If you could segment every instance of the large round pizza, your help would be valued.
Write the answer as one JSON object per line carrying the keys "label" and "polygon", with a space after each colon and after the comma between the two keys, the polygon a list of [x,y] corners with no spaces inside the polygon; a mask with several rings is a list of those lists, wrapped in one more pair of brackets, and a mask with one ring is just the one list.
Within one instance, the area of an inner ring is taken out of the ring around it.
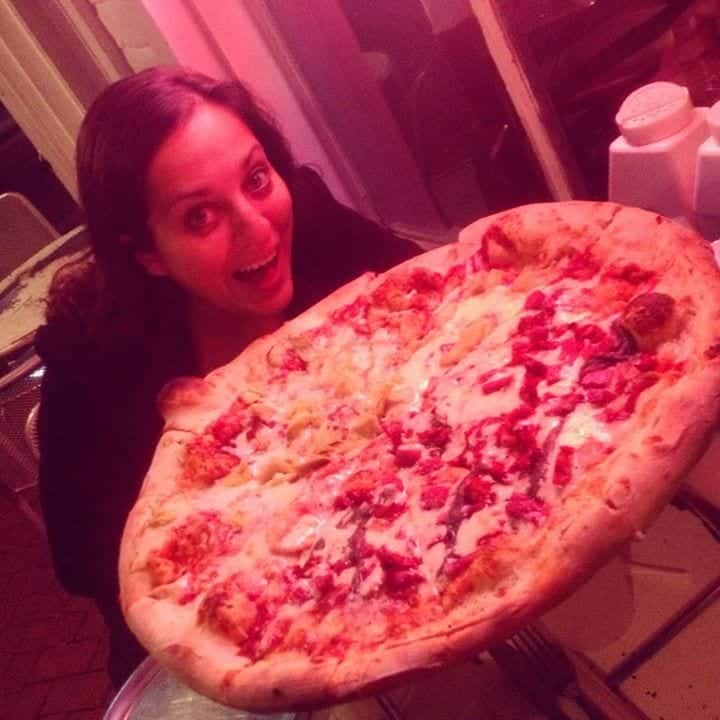
{"label": "large round pizza", "polygon": [[204,378],[176,380],[160,398],[167,425],[123,538],[120,566],[122,604],[130,626],[154,657],[193,687],[227,704],[258,710],[307,707],[371,692],[407,676],[462,658],[504,638],[572,591],[619,547],[648,525],[700,451],[717,414],[720,391],[720,277],[709,249],[698,236],[661,216],[608,203],[571,202],[529,205],[486,218],[464,231],[459,242],[425,253],[379,276],[365,275],[249,347],[237,359]]}

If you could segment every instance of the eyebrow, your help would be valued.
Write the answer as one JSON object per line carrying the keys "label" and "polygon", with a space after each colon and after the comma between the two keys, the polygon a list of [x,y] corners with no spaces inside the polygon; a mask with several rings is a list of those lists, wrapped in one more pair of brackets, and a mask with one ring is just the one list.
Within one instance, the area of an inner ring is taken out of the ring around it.
{"label": "eyebrow", "polygon": [[[166,204],[166,211],[170,210],[178,203],[191,199],[204,196],[209,193],[209,189],[205,187],[199,187],[179,194],[170,198]],[[250,150],[246,155],[241,164],[241,170],[246,171],[252,163],[259,152],[264,155],[264,151],[259,142],[253,144]]]}

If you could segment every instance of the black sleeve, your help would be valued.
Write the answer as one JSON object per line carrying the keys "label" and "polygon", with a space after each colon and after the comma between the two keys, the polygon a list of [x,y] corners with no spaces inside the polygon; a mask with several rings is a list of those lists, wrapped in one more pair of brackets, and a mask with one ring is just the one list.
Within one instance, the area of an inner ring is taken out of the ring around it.
{"label": "black sleeve", "polygon": [[389,229],[366,218],[336,200],[318,174],[308,167],[301,167],[297,171],[291,186],[294,210],[293,263],[296,293],[293,309],[300,311],[364,272],[382,272],[422,252],[421,248],[413,242],[397,235]]}
{"label": "black sleeve", "polygon": [[64,588],[72,594],[94,595],[98,561],[97,554],[99,538],[95,537],[93,518],[93,481],[101,483],[102,471],[97,465],[94,449],[87,439],[93,435],[89,430],[94,424],[93,406],[84,388],[76,379],[52,368],[46,368],[42,386],[39,419],[40,460],[39,477],[40,496],[54,568],[57,576]]}
{"label": "black sleeve", "polygon": [[117,568],[119,545],[126,518],[135,501],[161,428],[161,419],[154,416],[152,403],[132,392],[128,382],[104,366],[89,368],[83,373],[69,372],[66,366],[55,367],[51,364],[46,369],[42,385],[39,418],[40,463],[39,474],[40,497],[55,571],[59,580],[68,592],[92,597],[105,606],[115,603],[118,585]]}

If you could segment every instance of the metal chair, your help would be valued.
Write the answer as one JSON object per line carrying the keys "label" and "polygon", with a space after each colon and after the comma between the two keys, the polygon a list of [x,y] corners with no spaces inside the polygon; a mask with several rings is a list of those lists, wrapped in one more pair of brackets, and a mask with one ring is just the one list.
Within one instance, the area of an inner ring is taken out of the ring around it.
{"label": "metal chair", "polygon": [[8,276],[28,259],[44,247],[58,238],[59,234],[30,201],[19,193],[9,192],[0,195],[0,280]]}
{"label": "metal chair", "polygon": [[[32,325],[29,332],[11,341],[9,345],[0,348],[0,491],[16,502],[21,510],[40,531],[44,532],[38,500],[38,456],[37,421],[42,373],[42,360],[34,353],[33,344],[36,327]],[[80,226],[60,237],[27,200],[15,193],[0,194],[0,323],[3,311],[12,306],[19,281],[27,273],[38,272],[56,258],[81,259],[87,251],[87,233],[84,226]],[[47,276],[48,287],[52,276]]]}
{"label": "metal chair", "polygon": [[36,461],[39,462],[40,453],[39,448],[38,419],[40,404],[38,401],[31,409],[26,421],[25,428],[25,435],[26,441],[31,452]]}
{"label": "metal chair", "polygon": [[40,532],[44,533],[44,526],[39,508],[38,489],[38,464],[37,421],[42,373],[41,360],[32,353],[29,358],[19,364],[9,379],[7,375],[0,380],[0,490],[10,497],[23,513]]}

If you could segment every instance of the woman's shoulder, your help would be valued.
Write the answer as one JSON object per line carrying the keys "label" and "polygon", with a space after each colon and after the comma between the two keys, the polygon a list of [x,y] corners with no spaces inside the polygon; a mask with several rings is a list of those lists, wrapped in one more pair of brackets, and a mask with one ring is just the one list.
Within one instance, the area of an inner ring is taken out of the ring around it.
{"label": "woman's shoulder", "polygon": [[342,285],[366,272],[382,272],[420,253],[422,249],[410,240],[400,237],[389,228],[367,218],[336,200],[318,173],[310,167],[302,167],[297,170],[291,189],[293,196],[295,224],[293,236],[293,271],[296,289],[294,301],[290,309],[292,315],[302,311]]}
{"label": "woman's shoulder", "polygon": [[92,355],[91,329],[98,302],[98,283],[95,265],[91,257],[61,267],[53,278],[46,303],[45,322],[36,332],[35,341],[36,352],[46,364],[76,366],[90,360]]}
{"label": "woman's shoulder", "polygon": [[[173,298],[156,297],[138,290],[132,293],[126,292],[125,301],[115,300],[115,293],[110,293],[92,258],[81,263],[65,266],[57,273],[52,282],[47,304],[45,323],[37,330],[34,348],[47,365],[80,369],[84,372],[94,367],[128,368],[153,356],[154,360],[177,354],[176,346],[183,344],[177,339],[182,333],[182,323],[178,317],[166,311],[166,306]],[[163,352],[162,347],[172,344],[172,352]]]}

